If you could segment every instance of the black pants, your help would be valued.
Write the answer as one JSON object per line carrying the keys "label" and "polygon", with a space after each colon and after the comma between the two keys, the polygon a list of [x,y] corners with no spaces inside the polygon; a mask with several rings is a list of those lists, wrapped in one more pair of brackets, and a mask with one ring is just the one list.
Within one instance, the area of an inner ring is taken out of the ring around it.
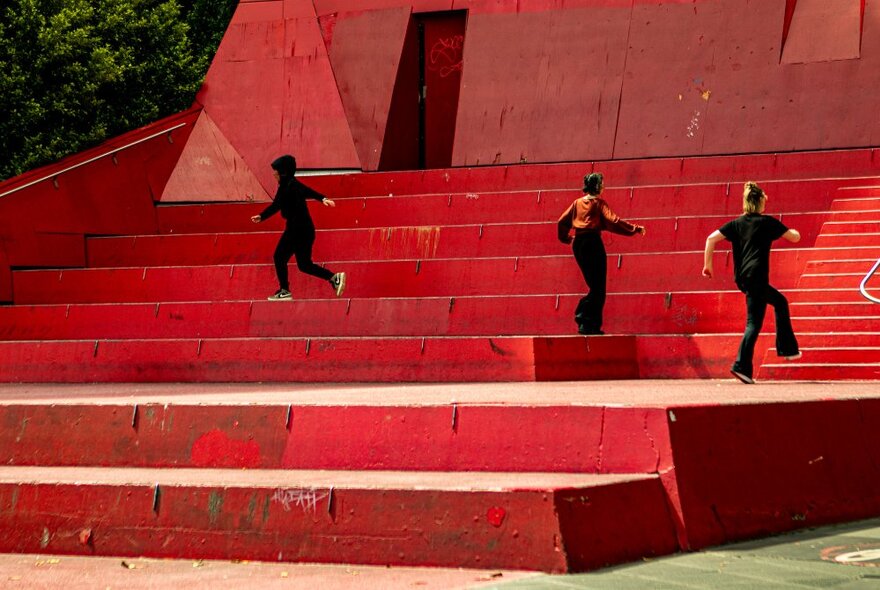
{"label": "black pants", "polygon": [[587,295],[580,300],[575,311],[575,319],[580,331],[591,332],[597,332],[601,329],[603,321],[603,312],[606,296],[607,259],[603,241],[599,232],[592,232],[579,235],[574,239],[573,250],[574,256],[582,273],[589,290]]}
{"label": "black pants", "polygon": [[746,296],[747,320],[744,334],[733,369],[749,376],[753,376],[753,363],[754,349],[765,318],[767,303],[774,307],[776,327],[776,351],[779,356],[789,356],[797,354],[799,350],[797,341],[793,331],[787,299],[778,291],[768,284],[740,286]]}
{"label": "black pants", "polygon": [[315,239],[315,228],[303,227],[305,228],[287,226],[282,234],[275,251],[273,258],[280,288],[290,290],[288,270],[288,263],[291,257],[295,255],[298,269],[304,273],[328,280],[332,277],[334,273],[312,262],[312,250]]}

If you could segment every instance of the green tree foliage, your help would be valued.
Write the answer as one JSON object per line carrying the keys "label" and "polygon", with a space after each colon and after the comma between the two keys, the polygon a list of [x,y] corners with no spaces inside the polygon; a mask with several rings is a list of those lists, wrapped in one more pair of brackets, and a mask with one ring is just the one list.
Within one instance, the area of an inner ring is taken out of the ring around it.
{"label": "green tree foliage", "polygon": [[190,107],[237,1],[184,0],[183,8],[178,0],[4,0],[0,13],[0,178],[7,178],[87,148],[106,139]]}

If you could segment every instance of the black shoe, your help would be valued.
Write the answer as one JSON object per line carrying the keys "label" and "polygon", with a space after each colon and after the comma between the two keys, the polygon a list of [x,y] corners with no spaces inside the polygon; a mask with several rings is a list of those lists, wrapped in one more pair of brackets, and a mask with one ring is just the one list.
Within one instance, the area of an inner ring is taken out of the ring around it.
{"label": "black shoe", "polygon": [[731,369],[731,374],[735,376],[737,379],[746,384],[754,384],[755,380],[750,376],[737,370]]}
{"label": "black shoe", "polygon": [[582,325],[578,327],[578,334],[583,335],[604,335],[603,331],[599,329],[591,328]]}

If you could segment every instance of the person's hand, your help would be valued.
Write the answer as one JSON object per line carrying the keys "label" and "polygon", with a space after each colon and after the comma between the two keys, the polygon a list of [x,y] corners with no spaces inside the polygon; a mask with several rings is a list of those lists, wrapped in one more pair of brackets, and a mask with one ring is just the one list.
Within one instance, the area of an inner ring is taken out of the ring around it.
{"label": "person's hand", "polygon": [[643,236],[646,235],[646,228],[643,226],[637,226],[637,230],[636,228],[637,233]]}
{"label": "person's hand", "polygon": [[702,272],[702,276],[712,279],[714,273],[712,265],[705,265],[703,268]]}
{"label": "person's hand", "polygon": [[326,198],[322,200],[322,204],[325,206],[331,207],[335,207],[335,202],[332,200]]}
{"label": "person's hand", "polygon": [[260,216],[261,215],[255,215],[250,218],[253,223],[260,223],[262,220]]}

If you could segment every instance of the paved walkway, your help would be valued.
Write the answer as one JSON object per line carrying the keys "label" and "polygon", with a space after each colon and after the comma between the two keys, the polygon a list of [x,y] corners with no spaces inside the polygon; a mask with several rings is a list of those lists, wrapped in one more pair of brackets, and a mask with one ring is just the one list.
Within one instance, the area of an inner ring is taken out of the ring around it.
{"label": "paved walkway", "polygon": [[867,521],[793,533],[757,541],[735,544],[700,552],[629,564],[591,573],[561,576],[527,572],[464,570],[429,568],[394,568],[336,565],[111,558],[33,555],[0,555],[0,588],[88,590],[208,588],[212,590],[253,589],[319,590],[562,590],[777,590],[829,588],[836,590],[864,590],[880,588],[880,518]]}
{"label": "paved walkway", "polygon": [[685,554],[620,566],[592,573],[563,576],[538,576],[488,586],[495,590],[695,590],[777,590],[829,588],[836,590],[864,590],[880,588],[880,519],[793,533],[761,540],[734,544],[696,553]]}

